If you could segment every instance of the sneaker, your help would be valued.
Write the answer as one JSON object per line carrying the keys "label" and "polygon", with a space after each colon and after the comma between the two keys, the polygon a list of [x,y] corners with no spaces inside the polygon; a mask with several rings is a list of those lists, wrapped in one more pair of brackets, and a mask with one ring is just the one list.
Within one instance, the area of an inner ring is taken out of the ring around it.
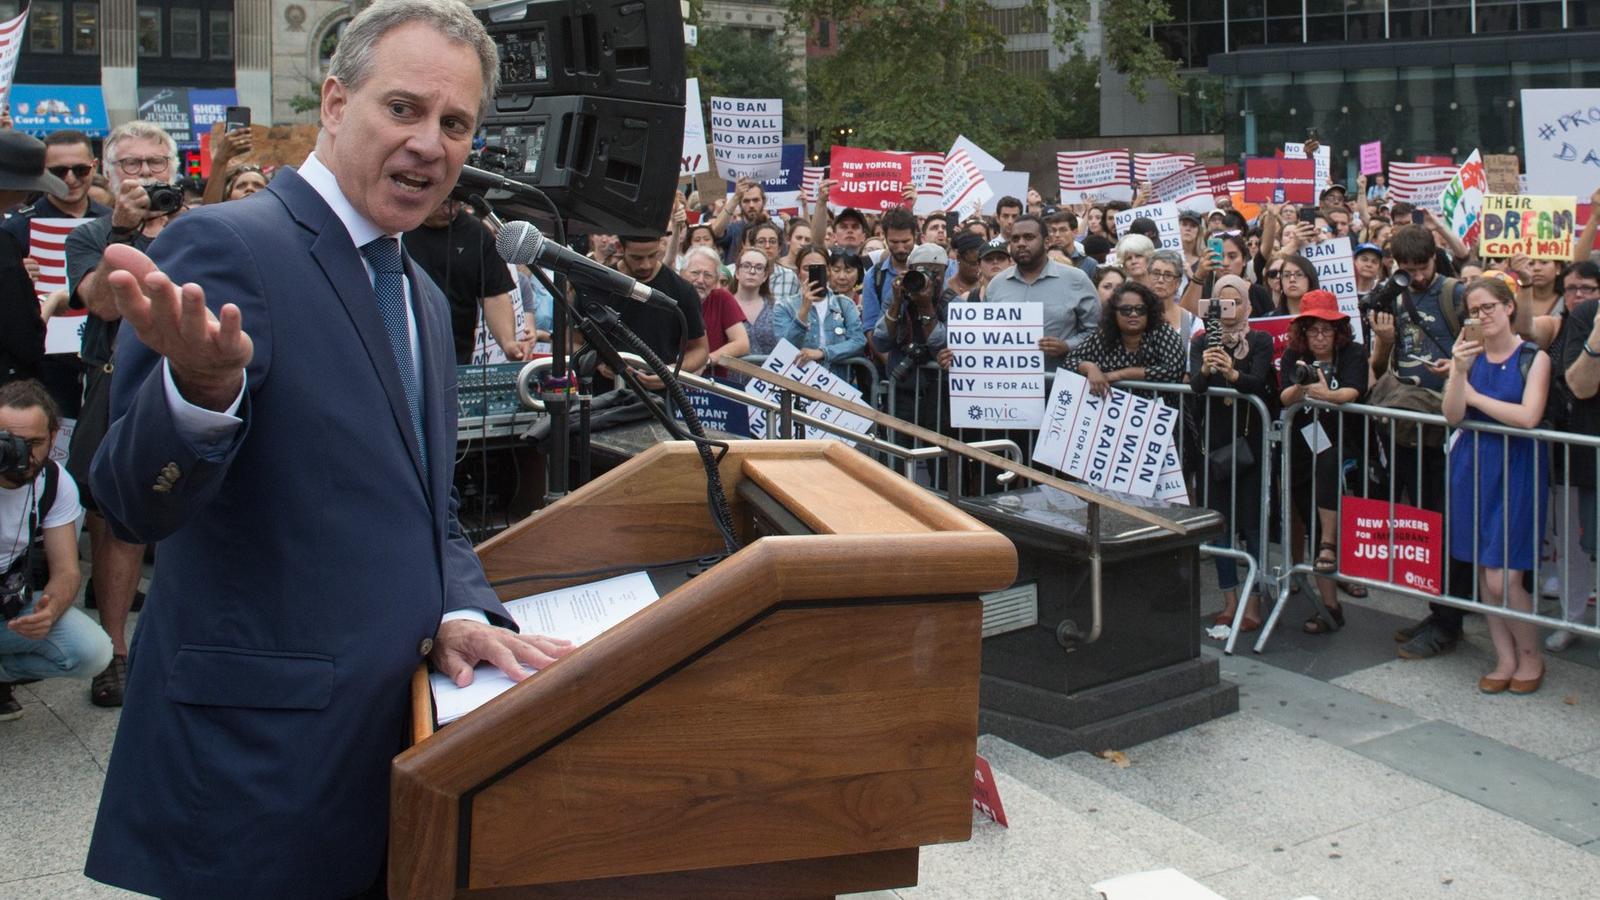
{"label": "sneaker", "polygon": [[1417,630],[1412,637],[1397,648],[1397,654],[1400,658],[1411,659],[1425,659],[1451,652],[1456,648],[1460,635],[1446,631],[1433,622]]}
{"label": "sneaker", "polygon": [[13,695],[13,685],[9,683],[0,683],[0,721],[8,721],[19,719],[23,714],[23,708]]}
{"label": "sneaker", "polygon": [[1576,640],[1576,633],[1566,630],[1557,630],[1548,635],[1544,642],[1545,649],[1550,652],[1557,653],[1564,651]]}
{"label": "sneaker", "polygon": [[1553,573],[1546,578],[1541,589],[1541,597],[1548,599],[1554,599],[1562,596],[1562,584],[1559,574]]}
{"label": "sneaker", "polygon": [[1393,636],[1394,642],[1403,643],[1410,641],[1420,632],[1432,625],[1434,616],[1430,615],[1409,626],[1400,628],[1395,631]]}

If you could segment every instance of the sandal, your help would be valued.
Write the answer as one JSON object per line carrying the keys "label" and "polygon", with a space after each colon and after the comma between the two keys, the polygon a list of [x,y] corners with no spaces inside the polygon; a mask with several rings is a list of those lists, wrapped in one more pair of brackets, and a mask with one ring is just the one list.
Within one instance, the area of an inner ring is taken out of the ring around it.
{"label": "sandal", "polygon": [[94,676],[91,682],[90,701],[96,706],[110,708],[119,707],[123,705],[127,663],[127,655],[115,655],[104,671]]}
{"label": "sandal", "polygon": [[1368,590],[1365,586],[1351,582],[1340,581],[1338,584],[1339,589],[1349,596],[1356,599],[1363,599],[1369,596]]}
{"label": "sandal", "polygon": [[1317,556],[1312,569],[1319,574],[1327,575],[1336,573],[1338,569],[1338,563],[1336,553],[1336,545],[1325,542],[1319,544]]}
{"label": "sandal", "polygon": [[1304,624],[1303,629],[1307,634],[1329,634],[1343,628],[1345,624],[1345,618],[1342,604],[1332,607],[1324,607],[1323,611],[1307,619]]}

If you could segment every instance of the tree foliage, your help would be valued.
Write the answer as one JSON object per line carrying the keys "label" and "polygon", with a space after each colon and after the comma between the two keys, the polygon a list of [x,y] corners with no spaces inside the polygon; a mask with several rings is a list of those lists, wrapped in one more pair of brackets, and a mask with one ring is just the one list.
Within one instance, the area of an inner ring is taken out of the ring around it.
{"label": "tree foliage", "polygon": [[1160,81],[1175,88],[1179,85],[1177,61],[1165,55],[1160,47],[1151,37],[1150,28],[1172,20],[1167,0],[1102,0],[1103,52],[1115,70],[1127,76],[1129,92],[1142,103],[1147,97],[1147,81]]}
{"label": "tree foliage", "polygon": [[1099,60],[1087,57],[1079,52],[1046,76],[1046,89],[1051,105],[1050,136],[1058,138],[1098,137],[1100,124],[1100,92],[1096,86],[1099,76]]}
{"label": "tree foliage", "polygon": [[845,126],[855,129],[851,144],[886,149],[944,149],[960,133],[996,153],[1047,135],[1050,107],[1041,80],[1013,75],[1003,68],[1003,38],[986,17],[992,8],[983,0],[791,0],[790,27],[826,18],[836,33],[837,54],[809,61],[808,70],[808,111],[811,126],[828,135]]}
{"label": "tree foliage", "polygon": [[755,98],[779,98],[783,100],[786,131],[791,123],[802,121],[803,99],[788,50],[776,35],[758,36],[748,31],[717,26],[707,26],[699,30],[698,46],[688,48],[687,71],[689,76],[699,78],[702,100],[708,103],[711,96]]}

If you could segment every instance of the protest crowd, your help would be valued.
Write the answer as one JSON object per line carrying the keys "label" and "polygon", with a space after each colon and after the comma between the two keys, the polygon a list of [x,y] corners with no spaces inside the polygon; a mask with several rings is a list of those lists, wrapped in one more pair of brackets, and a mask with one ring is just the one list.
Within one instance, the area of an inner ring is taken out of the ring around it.
{"label": "protest crowd", "polygon": [[[1557,602],[1556,622],[1586,623],[1592,598],[1595,504],[1594,448],[1445,426],[1466,422],[1593,437],[1600,422],[1600,335],[1595,335],[1600,272],[1594,258],[1600,191],[1553,252],[1546,242],[1515,241],[1503,218],[1486,223],[1481,241],[1464,239],[1433,206],[1407,200],[1381,176],[1325,185],[1307,202],[1244,196],[1238,181],[1219,181],[1196,209],[1130,173],[1124,191],[1066,191],[1036,183],[1021,196],[966,195],[955,210],[930,205],[920,185],[875,174],[854,183],[813,170],[795,208],[775,208],[760,180],[740,179],[725,196],[680,189],[662,232],[577,237],[575,248],[678,300],[683,322],[633,303],[618,312],[655,352],[690,371],[727,379],[726,360],[789,353],[794,366],[819,365],[887,412],[968,441],[1006,435],[1035,450],[1040,419],[1016,428],[952,415],[960,376],[977,358],[953,336],[972,304],[1022,309],[1035,337],[1022,347],[1041,385],[1075,377],[1094,398],[1130,389],[1175,411],[1184,424],[1174,449],[1179,497],[1226,516],[1224,546],[1240,548],[1263,569],[1268,546],[1278,542],[1299,566],[1290,590],[1316,598],[1305,632],[1333,634],[1346,622],[1340,595],[1365,596],[1368,587],[1347,571],[1345,498],[1380,499],[1393,519],[1414,508],[1444,516],[1432,538],[1447,560],[1440,592],[1531,614],[1540,595]],[[128,615],[142,603],[138,580],[151,548],[122,540],[100,517],[86,477],[107,422],[119,316],[98,266],[108,245],[151,246],[168,224],[200,204],[248,202],[282,172],[250,163],[250,130],[226,133],[214,144],[213,177],[203,183],[177,178],[176,146],[161,128],[137,121],[117,128],[98,151],[83,133],[58,131],[37,146],[14,132],[1,135],[19,173],[37,156],[51,182],[18,175],[0,253],[6,281],[0,358],[0,427],[30,440],[30,462],[0,477],[7,574],[36,569],[0,643],[0,720],[20,715],[10,683],[61,674],[88,678],[95,705],[120,706],[125,683]],[[492,228],[463,204],[446,200],[403,244],[449,299],[457,364],[524,360],[549,346],[553,301],[526,266],[508,266],[494,253]],[[1497,663],[1479,685],[1485,692],[1538,690],[1545,653],[1568,649],[1574,632],[1491,616]],[[1247,591],[1236,558],[1218,555],[1214,638],[1259,630],[1275,598],[1259,577]],[[1461,637],[1462,607],[1434,603],[1428,617],[1395,635],[1400,657],[1421,659],[1450,651]],[[79,590],[74,539],[81,505],[93,568],[83,599],[101,615],[98,626],[71,605]],[[45,463],[64,418],[77,423],[59,463]],[[1401,422],[1371,415],[1371,406],[1442,418]],[[864,188],[880,195],[876,209],[850,205]],[[923,480],[942,488],[948,474],[929,464]],[[1345,286],[1324,285],[1331,259]],[[994,489],[993,478],[968,482],[967,491]],[[1568,534],[1576,535],[1579,559],[1567,558]],[[52,326],[70,322],[66,347]],[[55,657],[37,655],[48,634]]]}

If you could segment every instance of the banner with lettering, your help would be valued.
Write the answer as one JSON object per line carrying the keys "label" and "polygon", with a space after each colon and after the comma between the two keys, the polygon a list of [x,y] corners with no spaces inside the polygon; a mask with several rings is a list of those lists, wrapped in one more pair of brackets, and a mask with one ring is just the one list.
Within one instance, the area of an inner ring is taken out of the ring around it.
{"label": "banner with lettering", "polygon": [[1331,184],[1331,146],[1319,145],[1313,154],[1307,155],[1305,143],[1287,142],[1284,145],[1284,157],[1290,159],[1312,159],[1315,167],[1314,172],[1316,200],[1320,200],[1321,195]]}
{"label": "banner with lettering", "polygon": [[687,78],[686,83],[685,106],[685,121],[681,154],[679,178],[684,179],[709,171],[710,163],[707,153],[707,144],[704,115],[697,78]]}
{"label": "banner with lettering", "polygon": [[1360,174],[1369,176],[1383,173],[1382,141],[1375,141],[1360,145]]}
{"label": "banner with lettering", "polygon": [[1484,196],[1488,193],[1486,172],[1479,152],[1475,149],[1445,188],[1440,199],[1442,217],[1445,227],[1455,234],[1469,247],[1477,244],[1479,226]]}
{"label": "banner with lettering", "polygon": [[1149,218],[1156,224],[1160,239],[1158,249],[1173,249],[1183,253],[1182,238],[1177,205],[1168,202],[1164,202],[1124,210],[1116,213],[1113,219],[1117,234],[1125,235],[1133,222],[1140,218]]}
{"label": "banner with lettering", "polygon": [[1351,238],[1347,237],[1333,237],[1326,241],[1306,245],[1300,248],[1300,255],[1310,261],[1315,269],[1320,289],[1332,292],[1338,300],[1340,310],[1349,316],[1355,340],[1364,344],[1362,324],[1359,312],[1359,296],[1356,289]]}
{"label": "banner with lettering", "polygon": [[1196,160],[1193,154],[1183,153],[1134,153],[1133,158],[1133,168],[1135,181],[1140,183],[1157,181],[1175,172],[1196,165]]}
{"label": "banner with lettering", "polygon": [[977,212],[994,194],[968,149],[960,146],[958,142],[946,156],[944,171],[942,206],[946,211],[956,212],[963,218]]}
{"label": "banner with lettering", "polygon": [[910,179],[917,192],[913,213],[924,216],[942,209],[945,160],[944,155],[936,152],[916,152],[906,154],[910,161]]}
{"label": "banner with lettering", "polygon": [[1057,369],[1032,458],[1034,464],[1048,466],[1099,489],[1117,491],[1139,497],[1187,496],[1177,462],[1175,436],[1179,423],[1178,411],[1163,402],[1114,389],[1102,396],[1090,391],[1087,378],[1065,369]]}
{"label": "banner with lettering", "polygon": [[1313,160],[1266,157],[1245,159],[1245,176],[1244,199],[1257,203],[1283,203],[1290,202],[1300,204],[1315,203],[1317,199],[1315,185],[1315,164]]}
{"label": "banner with lettering", "polygon": [[1115,201],[1130,202],[1134,194],[1131,163],[1127,149],[1090,151],[1059,151],[1056,155],[1060,202],[1064,204],[1094,203]]}
{"label": "banner with lettering", "polygon": [[1223,201],[1230,199],[1229,186],[1232,182],[1241,178],[1238,165],[1227,165],[1223,166],[1208,166],[1204,168],[1210,182],[1214,201],[1219,204]]}
{"label": "banner with lettering", "polygon": [[817,187],[824,178],[826,173],[826,167],[816,166],[804,166],[800,194],[800,199],[807,203],[815,202],[817,195]]}
{"label": "banner with lettering", "polygon": [[1441,212],[1440,201],[1445,188],[1454,177],[1458,169],[1453,163],[1447,165],[1395,162],[1389,164],[1389,194],[1391,202],[1408,202],[1419,208],[1437,213]]}
{"label": "banner with lettering", "polygon": [[26,22],[31,5],[24,5],[21,12],[15,17],[0,24],[0,102],[4,102],[8,99],[26,29]]}
{"label": "banner with lettering", "polygon": [[1521,254],[1534,259],[1572,260],[1574,232],[1577,221],[1575,199],[1570,196],[1551,196],[1490,194],[1484,197],[1479,247],[1480,256],[1498,259]]}
{"label": "banner with lettering", "polygon": [[1155,182],[1152,187],[1156,197],[1163,202],[1171,202],[1183,210],[1207,212],[1216,208],[1211,182],[1205,167],[1191,166],[1173,173]]}
{"label": "banner with lettering", "polygon": [[[801,171],[805,148],[799,144],[783,145],[781,165],[777,175],[760,181],[766,197],[766,211],[770,214],[794,215],[798,213],[802,175]],[[727,182],[727,192],[733,192],[736,186],[735,182]]]}
{"label": "banner with lettering", "polygon": [[1526,164],[1527,186],[1524,192],[1539,195],[1572,195],[1586,200],[1600,184],[1600,88],[1585,87],[1568,89],[1524,89],[1520,92],[1523,133],[1522,148]]}
{"label": "banner with lettering", "polygon": [[[73,229],[91,220],[87,218],[35,218],[29,221],[29,243],[27,255],[38,261],[40,272],[33,284],[41,301],[54,291],[67,289],[65,241]],[[73,310],[62,306],[46,323],[46,353],[76,353],[80,351],[87,310],[81,309]]]}
{"label": "banner with lettering", "polygon": [[718,173],[728,181],[743,178],[763,179],[776,176],[782,164],[783,101],[779,99],[756,99],[717,97],[711,97],[711,133]]}
{"label": "banner with lettering", "polygon": [[1443,517],[1440,513],[1378,499],[1347,496],[1342,498],[1339,549],[1340,574],[1394,584],[1434,595],[1442,594],[1442,571],[1444,547]]}
{"label": "banner with lettering", "polygon": [[911,160],[904,154],[843,146],[834,146],[831,152],[831,178],[839,182],[829,191],[829,204],[839,208],[852,207],[872,212],[878,212],[904,204],[903,192],[910,177]]}
{"label": "banner with lettering", "polygon": [[949,303],[945,332],[952,359],[948,370],[949,384],[950,422],[956,428],[1038,428],[1043,415],[1045,393],[1044,378],[1044,356],[1037,343],[1043,336],[1043,304],[1038,302],[1017,304]]}

